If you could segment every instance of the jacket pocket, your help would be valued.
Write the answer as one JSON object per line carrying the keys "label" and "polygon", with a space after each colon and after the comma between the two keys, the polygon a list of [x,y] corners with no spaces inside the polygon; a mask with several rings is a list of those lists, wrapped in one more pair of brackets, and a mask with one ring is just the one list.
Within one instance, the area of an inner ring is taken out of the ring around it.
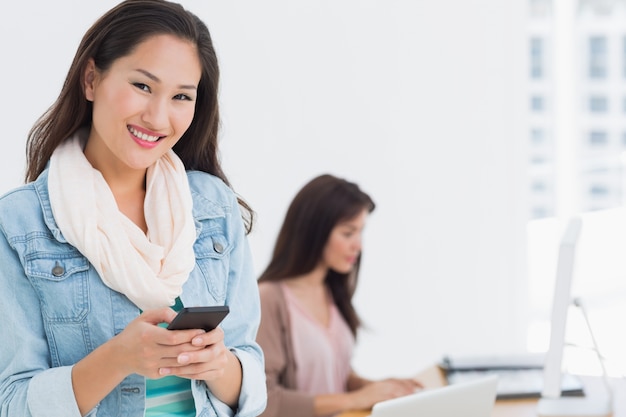
{"label": "jacket pocket", "polygon": [[37,253],[26,259],[25,271],[38,294],[41,304],[44,320],[51,322],[79,322],[84,320],[89,310],[88,290],[88,276],[89,264],[87,259],[81,255],[64,253],[60,254],[44,253]]}
{"label": "jacket pocket", "polygon": [[196,256],[196,261],[199,268],[207,285],[209,292],[217,304],[221,304],[225,300],[227,283],[229,272],[229,255],[232,249],[232,245],[225,236],[220,227],[208,227],[212,221],[204,220],[202,231],[194,245],[194,249]]}
{"label": "jacket pocket", "polygon": [[89,264],[86,258],[76,253],[36,253],[27,259],[25,267],[26,273],[38,294],[42,311],[43,324],[47,337],[52,367],[73,365],[93,350],[93,345],[87,316],[90,309],[88,278]]}

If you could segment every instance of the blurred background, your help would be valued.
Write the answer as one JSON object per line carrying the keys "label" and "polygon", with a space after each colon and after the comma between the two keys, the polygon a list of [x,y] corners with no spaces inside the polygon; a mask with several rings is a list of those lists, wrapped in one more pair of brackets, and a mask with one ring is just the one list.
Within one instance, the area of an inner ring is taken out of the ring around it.
{"label": "blurred background", "polygon": [[[546,351],[558,244],[566,219],[578,214],[584,217],[574,290],[587,298],[591,322],[611,374],[623,375],[625,342],[617,336],[626,305],[624,205],[626,188],[626,0],[485,0],[433,2],[424,0],[216,1],[179,1],[205,21],[211,31],[221,66],[221,155],[226,173],[235,189],[258,212],[256,227],[249,238],[257,274],[265,267],[288,204],[302,185],[318,174],[331,173],[358,183],[378,204],[366,226],[361,280],[354,300],[366,326],[359,335],[354,367],[366,376],[412,375],[446,355],[473,355]],[[3,149],[0,153],[0,194],[24,182],[25,137],[32,124],[55,100],[85,29],[118,1],[25,0],[0,3],[0,70],[3,98],[0,102]],[[583,323],[572,318],[568,336],[581,346],[590,342]],[[583,372],[598,373],[597,360],[573,361]]]}

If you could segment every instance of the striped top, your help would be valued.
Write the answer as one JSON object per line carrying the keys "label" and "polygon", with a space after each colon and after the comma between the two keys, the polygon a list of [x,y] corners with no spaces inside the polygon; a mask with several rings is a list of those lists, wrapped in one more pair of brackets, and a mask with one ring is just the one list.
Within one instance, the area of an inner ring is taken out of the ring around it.
{"label": "striped top", "polygon": [[[175,376],[172,375],[157,379],[146,379],[146,406],[145,417],[192,417],[196,415],[194,402],[191,390],[191,380]],[[173,309],[177,311],[183,308],[182,302],[177,298],[176,303]]]}

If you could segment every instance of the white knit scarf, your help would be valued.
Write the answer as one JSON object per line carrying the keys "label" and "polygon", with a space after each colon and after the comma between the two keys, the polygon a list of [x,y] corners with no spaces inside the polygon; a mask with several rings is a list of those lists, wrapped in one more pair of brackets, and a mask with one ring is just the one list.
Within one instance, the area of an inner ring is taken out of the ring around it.
{"label": "white knit scarf", "polygon": [[48,184],[51,207],[56,222],[67,241],[78,249],[93,265],[103,281],[108,287],[125,295],[142,310],[173,305],[195,264],[193,245],[196,238],[195,226],[192,214],[192,201],[188,181],[183,163],[173,151],[169,151],[147,170],[144,210],[148,231],[147,235],[136,225],[119,211],[112,192],[101,173],[92,167],[83,153],[82,144],[78,134],[60,145],[54,152],[50,161]]}

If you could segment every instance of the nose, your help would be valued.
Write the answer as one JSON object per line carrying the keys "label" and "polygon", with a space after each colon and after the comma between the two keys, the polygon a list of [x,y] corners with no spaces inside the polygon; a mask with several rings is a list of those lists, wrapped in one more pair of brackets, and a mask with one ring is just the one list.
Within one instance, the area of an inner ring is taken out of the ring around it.
{"label": "nose", "polygon": [[146,123],[148,127],[158,131],[166,127],[168,122],[168,101],[153,96],[147,103],[144,111],[142,115],[142,121]]}

